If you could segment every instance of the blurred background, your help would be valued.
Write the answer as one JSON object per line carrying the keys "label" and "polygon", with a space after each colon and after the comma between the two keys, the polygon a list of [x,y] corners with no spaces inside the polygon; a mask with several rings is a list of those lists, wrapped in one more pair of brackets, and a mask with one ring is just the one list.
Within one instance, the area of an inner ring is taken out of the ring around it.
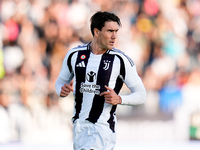
{"label": "blurred background", "polygon": [[[136,65],[138,73],[144,82],[147,92],[147,100],[145,104],[137,106],[118,106],[117,113],[118,118],[117,141],[116,150],[149,149],[157,149],[161,150],[170,149],[200,149],[200,137],[200,0],[81,0],[1,0],[0,3],[0,150],[28,150],[35,149],[39,150],[72,149],[72,127],[71,120],[73,109],[73,95],[66,98],[59,98],[55,93],[54,85],[62,65],[62,61],[65,55],[72,47],[89,42],[93,39],[90,30],[90,17],[97,11],[101,10],[114,12],[121,18],[122,26],[118,34],[118,38],[115,47],[122,50],[133,59]],[[120,94],[128,94],[129,90],[124,86]]]}

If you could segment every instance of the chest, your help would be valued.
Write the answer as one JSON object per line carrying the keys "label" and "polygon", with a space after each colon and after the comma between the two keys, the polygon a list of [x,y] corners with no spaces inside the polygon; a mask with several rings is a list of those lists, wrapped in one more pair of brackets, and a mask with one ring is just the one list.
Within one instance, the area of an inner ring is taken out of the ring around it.
{"label": "chest", "polygon": [[96,82],[97,78],[99,81],[100,82],[104,82],[104,80],[114,80],[119,76],[120,72],[120,60],[114,55],[105,54],[99,55],[95,55],[91,53],[88,53],[80,52],[72,59],[73,67],[74,74],[76,79],[83,78],[88,82]]}

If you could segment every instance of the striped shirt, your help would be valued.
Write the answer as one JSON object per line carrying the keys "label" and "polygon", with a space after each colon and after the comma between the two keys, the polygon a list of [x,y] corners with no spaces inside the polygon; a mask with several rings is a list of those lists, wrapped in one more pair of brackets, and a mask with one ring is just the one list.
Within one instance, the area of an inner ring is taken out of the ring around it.
{"label": "striped shirt", "polygon": [[114,129],[116,118],[115,113],[117,105],[112,105],[105,102],[104,96],[99,96],[102,92],[106,91],[105,85],[113,89],[118,94],[122,87],[123,83],[125,83],[132,93],[128,95],[120,95],[122,100],[122,104],[129,105],[133,105],[140,104],[144,103],[146,95],[145,89],[140,77],[138,76],[135,65],[132,60],[128,57],[121,51],[114,48],[111,50],[107,50],[106,53],[98,55],[93,54],[90,49],[90,43],[83,45],[79,46],[72,49],[67,53],[64,59],[61,71],[55,85],[57,94],[60,96],[61,88],[65,83],[69,83],[74,77],[74,96],[75,98],[73,122],[77,119],[81,122],[87,120],[93,123],[97,123],[104,124],[108,125],[113,132],[115,132],[115,127]]}

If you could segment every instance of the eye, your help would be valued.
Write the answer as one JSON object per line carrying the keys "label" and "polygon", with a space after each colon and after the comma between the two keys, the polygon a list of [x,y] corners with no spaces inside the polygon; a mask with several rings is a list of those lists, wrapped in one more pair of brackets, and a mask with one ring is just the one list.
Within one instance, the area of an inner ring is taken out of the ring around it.
{"label": "eye", "polygon": [[113,33],[115,32],[116,33],[119,31],[117,30],[113,30],[109,29],[108,32]]}

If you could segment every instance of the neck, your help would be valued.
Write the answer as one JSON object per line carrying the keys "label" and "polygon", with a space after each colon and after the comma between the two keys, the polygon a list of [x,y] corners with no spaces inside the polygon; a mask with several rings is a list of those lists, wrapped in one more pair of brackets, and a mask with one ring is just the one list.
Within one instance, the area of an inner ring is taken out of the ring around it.
{"label": "neck", "polygon": [[93,40],[92,41],[90,46],[91,50],[92,53],[97,55],[99,54],[103,54],[108,50],[106,49],[102,49],[98,44],[98,43]]}

